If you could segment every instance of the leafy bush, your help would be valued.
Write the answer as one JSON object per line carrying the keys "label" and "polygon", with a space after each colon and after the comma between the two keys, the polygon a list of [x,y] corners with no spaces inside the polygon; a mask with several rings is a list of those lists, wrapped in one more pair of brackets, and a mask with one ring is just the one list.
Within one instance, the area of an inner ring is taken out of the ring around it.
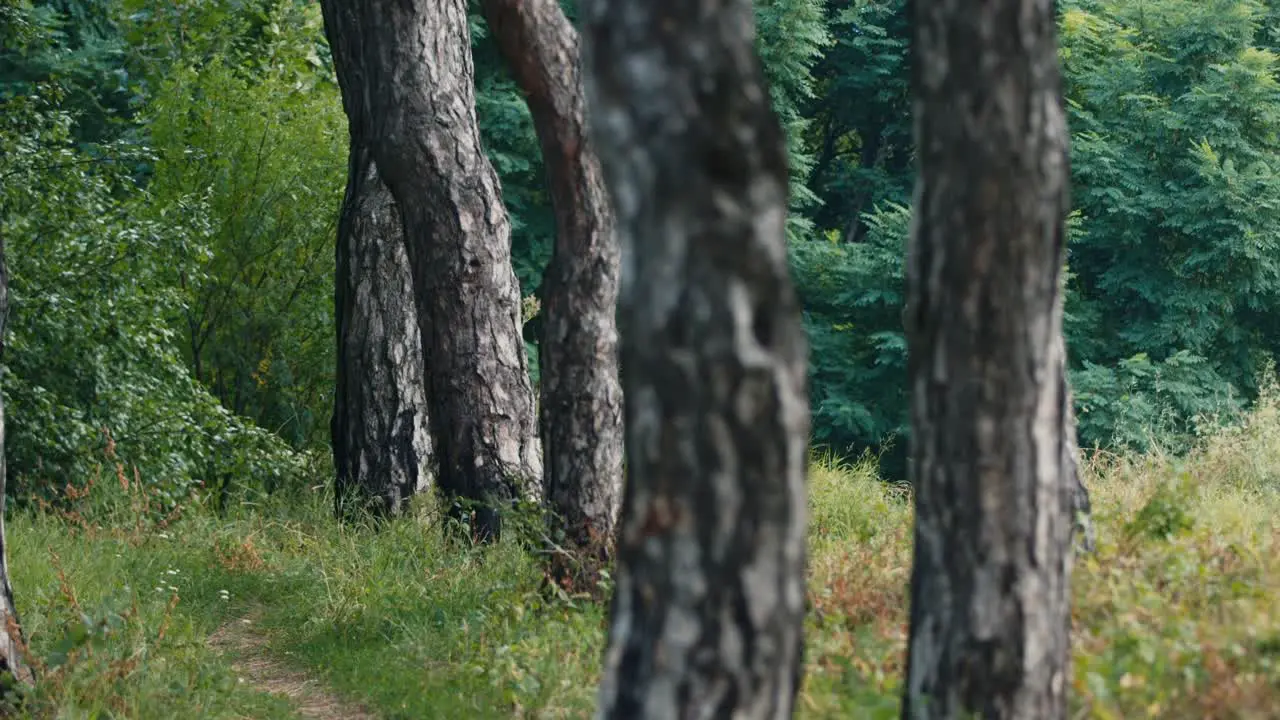
{"label": "leafy bush", "polygon": [[[174,245],[168,255],[182,264],[185,272],[171,284],[182,300],[167,316],[178,330],[183,355],[196,379],[211,389],[229,409],[286,438],[294,447],[319,447],[327,442],[334,380],[333,302],[334,240],[345,184],[347,143],[346,122],[335,85],[313,79],[308,86],[292,74],[250,75],[213,60],[197,71],[183,65],[172,70],[146,111],[157,159],[148,190],[153,200],[140,217],[204,239],[201,247]],[[201,214],[174,210],[201,207]]]}
{"label": "leafy bush", "polygon": [[1186,449],[1192,446],[1205,423],[1235,418],[1243,403],[1238,392],[1217,373],[1206,359],[1186,351],[1180,351],[1159,362],[1154,362],[1144,353],[1121,361],[1114,367],[1106,367],[1086,361],[1082,369],[1072,374],[1080,436],[1085,446],[1128,448],[1144,451],[1159,447]]}
{"label": "leafy bush", "polygon": [[0,110],[0,196],[0,235],[7,239],[11,308],[3,380],[8,413],[8,456],[12,491],[21,496],[53,497],[57,488],[88,478],[110,435],[149,480],[159,485],[172,503],[186,495],[193,483],[224,483],[230,478],[268,488],[292,482],[302,473],[303,460],[275,437],[234,417],[189,375],[167,321],[181,308],[180,275],[192,271],[180,259],[208,254],[199,230],[205,207],[197,202],[169,210],[189,217],[185,225],[145,219],[151,198],[135,186],[127,170],[142,157],[111,146],[80,150],[71,143],[71,117],[56,109],[60,89],[44,85],[40,95],[6,100]]}
{"label": "leafy bush", "polygon": [[[882,445],[907,429],[906,347],[900,319],[904,288],[903,259],[910,211],[904,206],[889,204],[867,217],[870,230],[864,243],[844,244],[835,239],[802,240],[791,244],[791,259],[810,343],[810,378],[814,441],[839,453]],[[901,471],[901,461],[888,469],[891,475]]]}
{"label": "leafy bush", "polygon": [[1280,309],[1280,101],[1280,65],[1274,52],[1255,46],[1263,6],[1250,0],[1179,0],[1102,2],[1078,0],[1066,4],[1061,25],[1066,87],[1073,139],[1073,192],[1082,227],[1070,245],[1072,340],[1074,355],[1085,363],[1076,378],[1093,418],[1081,412],[1084,435],[1092,441],[1146,446],[1135,434],[1143,424],[1174,446],[1184,447],[1196,415],[1228,415],[1256,394],[1256,374],[1280,339],[1272,319]]}

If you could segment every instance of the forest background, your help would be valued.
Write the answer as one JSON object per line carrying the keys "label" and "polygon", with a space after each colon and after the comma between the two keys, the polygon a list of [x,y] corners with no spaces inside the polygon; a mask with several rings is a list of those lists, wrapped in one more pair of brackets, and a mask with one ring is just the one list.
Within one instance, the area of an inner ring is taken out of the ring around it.
{"label": "forest background", "polygon": [[[29,579],[33,641],[51,665],[124,616],[114,587],[160,579],[158,602],[143,602],[134,644],[157,653],[134,689],[159,718],[179,703],[205,703],[208,678],[182,662],[215,628],[224,598],[256,598],[310,666],[328,668],[338,686],[416,718],[472,690],[481,706],[587,706],[598,652],[598,607],[557,610],[535,622],[528,567],[511,554],[478,568],[445,552],[429,530],[408,524],[377,538],[318,534],[329,506],[306,492],[332,479],[329,428],[334,386],[334,235],[346,177],[347,127],[317,4],[300,0],[0,0],[0,228],[10,275],[11,311],[3,372],[16,573]],[[1237,489],[1275,484],[1280,428],[1271,377],[1280,329],[1280,0],[1062,0],[1059,30],[1072,135],[1073,212],[1069,227],[1066,326],[1082,445],[1107,471],[1095,475],[1101,527],[1115,531],[1083,569],[1077,697],[1126,717],[1164,711],[1180,691],[1219,708],[1251,701],[1208,693],[1223,688],[1266,687],[1251,706],[1273,709],[1279,641],[1261,567],[1274,562],[1274,502]],[[903,259],[914,179],[905,0],[758,0],[759,47],[787,133],[794,172],[789,247],[810,340],[814,445],[842,457],[875,459],[853,471],[820,466],[813,473],[815,636],[806,701],[839,718],[895,695],[909,518],[896,490],[877,481],[904,478],[907,424],[906,349],[902,333]],[[530,365],[537,382],[538,288],[555,229],[527,106],[488,39],[478,7],[472,11],[479,121],[513,221],[513,254],[523,290]],[[133,702],[131,694],[86,691],[115,674],[110,654],[59,702]],[[439,688],[396,663],[439,655],[450,663]],[[192,647],[165,644],[167,589],[185,593],[172,634]],[[189,545],[163,544],[185,507]],[[190,513],[195,490],[219,513]],[[1185,466],[1141,459],[1193,453]],[[116,467],[124,494],[102,495]],[[1186,491],[1190,476],[1223,482]]]}
{"label": "forest background", "polygon": [[[137,0],[4,0],[0,42],[0,222],[10,263],[13,316],[3,384],[10,409],[10,487],[20,503],[85,474],[110,438],[146,478],[163,478],[176,498],[197,480],[209,487],[272,490],[310,477],[326,459],[334,377],[333,238],[345,180],[345,121],[317,6],[300,0],[230,0],[154,3]],[[1231,420],[1257,396],[1260,375],[1280,345],[1280,3],[1276,0],[1061,2],[1061,44],[1072,133],[1073,212],[1070,225],[1066,325],[1083,447],[1184,450],[1207,425]],[[907,421],[902,271],[913,180],[905,6],[903,0],[760,0],[759,43],[776,106],[786,122],[794,170],[790,250],[812,348],[813,442],[844,456],[876,454],[887,477],[904,476]],[[513,255],[526,297],[526,336],[537,381],[538,287],[555,228],[533,128],[525,104],[488,41],[478,9],[473,14],[479,119],[514,224]]]}

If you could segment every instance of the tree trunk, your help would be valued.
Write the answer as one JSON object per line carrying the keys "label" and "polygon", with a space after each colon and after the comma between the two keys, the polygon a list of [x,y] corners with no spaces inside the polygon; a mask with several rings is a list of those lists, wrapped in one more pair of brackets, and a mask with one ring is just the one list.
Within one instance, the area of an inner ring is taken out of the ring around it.
{"label": "tree trunk", "polygon": [[544,454],[543,493],[568,556],[552,554],[551,577],[576,589],[594,590],[599,569],[608,562],[622,489],[623,432],[615,318],[619,262],[610,205],[600,166],[587,136],[577,34],[555,0],[484,0],[483,7],[492,35],[514,77],[525,94],[539,140],[557,224],[557,236],[551,261],[544,274],[541,319],[541,432]]}
{"label": "tree trunk", "polygon": [[480,539],[497,539],[502,511],[522,496],[537,493],[542,470],[532,391],[520,328],[521,295],[510,260],[510,223],[501,199],[498,177],[481,148],[475,110],[473,67],[464,0],[364,0],[360,2],[324,1],[324,14],[348,116],[366,134],[377,165],[401,210],[424,352],[433,449],[438,463],[437,485],[447,495],[478,504],[473,532]]}
{"label": "tree trunk", "polygon": [[411,496],[425,488],[429,482],[431,451],[421,337],[414,305],[412,280],[405,248],[399,209],[381,178],[364,139],[353,134],[350,155],[348,184],[339,224],[337,246],[336,309],[338,324],[337,380],[332,438],[336,474],[335,499],[338,517],[353,518],[367,510],[381,517],[400,513]]}
{"label": "tree trunk", "polygon": [[617,580],[601,692],[601,718],[788,718],[800,683],[804,594],[807,434],[806,344],[787,263],[784,230],[788,191],[787,155],[782,129],[772,109],[754,48],[753,10],[749,0],[595,0],[583,3],[585,62],[592,123],[617,216],[622,262],[619,308],[628,477],[619,532]]}
{"label": "tree trunk", "polygon": [[1062,331],[1062,271],[1068,189],[1067,132],[1055,45],[1053,0],[999,0],[995,2],[916,0],[914,83],[919,171],[908,270],[907,328],[912,396],[912,445],[916,516],[908,666],[903,718],[1065,718],[1069,668],[1069,586],[1073,499],[1077,485]]}
{"label": "tree trunk", "polygon": [[[7,561],[7,543],[4,531],[4,521],[6,498],[5,426],[3,400],[0,396],[0,674],[10,673],[17,682],[28,685],[34,682],[34,675],[26,663],[22,653],[23,642],[20,622],[17,614]],[[0,358],[3,354],[9,304],[7,267],[4,256],[3,238],[0,238]],[[0,691],[4,687],[0,682]]]}
{"label": "tree trunk", "polygon": [[[1066,434],[1066,473],[1072,485],[1072,534],[1075,544],[1072,549],[1084,553],[1093,553],[1096,549],[1096,532],[1093,522],[1090,496],[1083,479],[1084,473],[1080,471],[1081,454],[1078,442],[1076,419],[1074,409],[1074,401],[1068,381],[1068,357],[1066,351],[1065,338],[1060,331],[1057,338],[1058,348],[1056,352],[1060,361],[1059,373],[1066,391],[1062,397],[1064,421],[1064,430]],[[1061,292],[1058,302],[1065,302]]]}

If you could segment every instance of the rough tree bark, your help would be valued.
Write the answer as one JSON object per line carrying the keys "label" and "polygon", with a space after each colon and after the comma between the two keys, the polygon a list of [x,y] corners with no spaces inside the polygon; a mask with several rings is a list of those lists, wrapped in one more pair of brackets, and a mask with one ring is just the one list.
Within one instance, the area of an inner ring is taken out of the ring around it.
{"label": "rough tree bark", "polygon": [[[31,669],[26,663],[21,650],[23,641],[21,627],[16,609],[7,560],[7,545],[4,524],[7,473],[5,446],[5,423],[3,401],[0,397],[0,674],[10,673],[17,682],[30,685],[35,680]],[[7,265],[5,261],[3,237],[0,237],[0,357],[2,359],[5,345],[4,341],[9,307]]]}
{"label": "rough tree bark", "polygon": [[1061,276],[1068,192],[1067,131],[1060,84],[1052,0],[914,0],[914,94],[919,167],[908,269],[907,329],[912,400],[912,446],[916,517],[908,666],[903,718],[1065,718],[1069,667],[1069,585],[1076,465],[1063,345]]}
{"label": "rough tree bark", "polygon": [[[1079,447],[1074,402],[1068,379],[1068,358],[1064,335],[1060,332],[1056,340],[1058,347],[1055,351],[1059,365],[1058,369],[1065,391],[1062,398],[1066,447],[1066,474],[1073,487],[1072,500],[1072,524],[1073,552],[1090,553],[1096,551],[1096,532],[1093,522],[1090,496],[1084,481],[1084,474],[1081,470],[1082,455]],[[1065,298],[1060,296],[1058,302],[1064,302]]]}
{"label": "rough tree bark", "polygon": [[599,711],[605,718],[790,718],[801,674],[804,590],[807,434],[806,344],[787,263],[784,230],[788,191],[787,152],[754,49],[753,9],[749,0],[595,0],[583,3],[584,52],[590,115],[618,220],[622,267],[619,313],[628,474],[618,540],[618,567]]}
{"label": "rough tree bark", "polygon": [[399,209],[381,178],[359,127],[352,125],[348,183],[339,223],[336,255],[337,380],[331,432],[335,467],[335,500],[338,517],[355,518],[367,511],[377,516],[396,515],[404,509],[409,498],[429,486],[431,449],[421,336],[414,304],[412,279],[405,247]]}
{"label": "rough tree bark", "polygon": [[557,225],[557,239],[543,280],[541,344],[541,435],[543,447],[545,502],[557,523],[570,557],[553,554],[550,574],[557,580],[588,590],[595,587],[599,568],[608,562],[621,495],[623,446],[622,395],[618,377],[616,309],[619,261],[609,200],[600,166],[587,135],[577,33],[555,0],[483,0],[483,9],[493,37],[526,100],[533,117],[547,173]]}
{"label": "rough tree bark", "polygon": [[510,225],[501,197],[497,175],[482,150],[475,112],[473,68],[464,0],[324,0],[323,10],[348,116],[366,130],[376,165],[401,209],[424,351],[433,448],[438,465],[437,486],[448,496],[478,502],[473,532],[481,539],[496,539],[501,527],[501,512],[524,494],[537,494],[542,469],[531,385],[520,327],[521,295],[510,260]]}

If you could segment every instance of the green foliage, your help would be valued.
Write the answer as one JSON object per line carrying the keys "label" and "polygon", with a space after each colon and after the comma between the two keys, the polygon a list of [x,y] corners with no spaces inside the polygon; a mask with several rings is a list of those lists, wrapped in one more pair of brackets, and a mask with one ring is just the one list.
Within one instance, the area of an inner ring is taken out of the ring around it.
{"label": "green foliage", "polygon": [[[10,442],[14,472],[40,489],[88,475],[109,432],[148,477],[172,479],[175,496],[197,479],[212,483],[252,476],[251,484],[273,486],[298,473],[300,460],[284,450],[278,437],[301,449],[326,444],[333,382],[332,243],[345,180],[346,132],[317,4],[292,0],[224,0],[164,3],[51,0],[34,4],[5,0],[0,95],[9,101],[7,142],[27,144],[25,154],[8,154],[5,166],[29,169],[14,186],[5,219],[13,259],[15,314],[7,391],[14,400]],[[517,269],[526,289],[537,288],[554,228],[529,112],[476,23],[479,102],[485,141],[500,172],[513,219]],[[36,101],[49,128],[19,128],[17,108]],[[109,301],[114,312],[80,320],[87,309]],[[235,448],[250,441],[262,447],[247,456]],[[276,457],[273,468],[257,468],[256,461]],[[34,328],[26,306],[41,313]],[[232,447],[212,452],[212,440]]]}
{"label": "green foliage", "polygon": [[331,60],[323,35],[319,4],[305,0],[177,0],[161,3],[144,0],[113,0],[122,7],[121,31],[129,49],[129,55],[151,89],[163,82],[170,68],[184,65],[196,68],[215,62],[241,69],[250,74],[303,76],[323,70]]}
{"label": "green foliage", "polygon": [[[16,129],[35,111],[13,114],[5,138],[73,157],[74,172],[24,151],[0,162],[57,167],[23,182],[41,193],[11,205],[5,220],[15,255],[16,298],[37,307],[60,330],[34,336],[15,319],[14,401],[40,410],[31,434],[15,436],[17,465],[92,466],[105,423],[95,402],[148,418],[193,393],[216,396],[229,418],[241,416],[299,449],[325,445],[332,380],[332,239],[345,173],[343,119],[316,4],[302,0],[0,0],[0,96],[14,108],[39,105],[47,126]],[[1071,219],[1065,320],[1083,445],[1185,451],[1209,427],[1234,418],[1258,393],[1257,373],[1280,342],[1280,180],[1280,0],[1066,0],[1060,4],[1061,48],[1073,138],[1074,215]],[[814,441],[838,453],[876,452],[890,476],[902,474],[907,426],[902,265],[914,171],[908,73],[909,20],[905,0],[757,0],[758,46],[775,105],[787,131],[792,168],[791,259],[810,337]],[[478,120],[512,220],[512,256],[525,295],[537,294],[556,230],[529,110],[470,3]],[[110,417],[115,437],[157,474],[202,475],[152,460],[183,455],[171,425],[149,446]],[[129,275],[132,295],[114,301],[120,321],[105,314],[79,326],[70,318],[98,302],[116,274]],[[33,237],[82,238],[37,248]],[[536,364],[536,320],[525,332]],[[135,345],[112,344],[117,327]]]}
{"label": "green foliage", "polygon": [[[1247,0],[1164,0],[1160,2],[1069,2],[1062,20],[1062,40],[1073,143],[1074,195],[1083,228],[1070,247],[1072,312],[1088,318],[1088,329],[1072,333],[1073,347],[1084,368],[1076,377],[1083,398],[1098,400],[1082,407],[1081,421],[1091,441],[1131,440],[1138,415],[1169,443],[1185,444],[1189,422],[1200,413],[1230,412],[1256,390],[1254,379],[1266,352],[1280,340],[1273,318],[1280,309],[1280,68],[1275,55],[1254,45],[1262,6]],[[1120,395],[1133,399],[1129,407],[1116,407]],[[1088,418],[1096,408],[1109,418]],[[1110,425],[1115,436],[1102,435]]]}
{"label": "green foliage", "polygon": [[[907,431],[906,343],[900,326],[904,287],[903,262],[910,212],[904,205],[887,204],[867,218],[869,230],[863,243],[843,243],[837,238],[791,242],[791,260],[811,348],[809,381],[813,416],[813,440],[840,453],[851,447],[876,447]],[[891,472],[901,470],[901,455],[896,455],[890,460]]]}
{"label": "green foliage", "polygon": [[[840,454],[876,448],[890,477],[904,473],[907,425],[905,346],[900,315],[904,294],[903,258],[910,211],[906,206],[913,177],[907,55],[908,27],[904,0],[829,0],[822,10],[828,41],[810,67],[809,87],[803,98],[804,125],[789,128],[813,154],[806,184],[821,202],[802,208],[815,232],[791,239],[792,269],[802,301],[810,345],[810,380],[814,441]],[[766,53],[767,64],[790,67],[784,60]]]}
{"label": "green foliage", "polygon": [[1179,535],[1188,533],[1194,526],[1194,520],[1189,509],[1189,498],[1192,485],[1190,475],[1182,474],[1177,477],[1176,481],[1169,481],[1158,485],[1152,495],[1136,514],[1124,527],[1124,533],[1131,538],[1137,536],[1158,540],[1167,540]]}
{"label": "green foliage", "polygon": [[[1203,421],[1229,418],[1256,394],[1256,374],[1280,340],[1273,318],[1280,310],[1280,68],[1272,50],[1277,3],[1246,0],[1094,1],[1063,2],[1061,40],[1073,142],[1074,217],[1070,220],[1066,324],[1083,445],[1187,449]],[[840,451],[873,447],[904,428],[906,399],[901,377],[901,245],[906,223],[885,226],[883,208],[906,202],[912,178],[906,51],[909,29],[902,0],[852,0],[832,3],[827,13],[835,41],[815,68],[817,95],[810,107],[809,143],[819,150],[810,185],[823,201],[812,216],[819,230],[843,244],[816,239],[793,242],[793,266],[804,300],[811,340],[815,437]],[[886,228],[900,237],[887,242]]]}
{"label": "green foliage", "polygon": [[818,197],[811,191],[807,182],[815,160],[805,138],[809,123],[802,110],[815,96],[812,69],[821,58],[822,52],[831,41],[824,13],[825,0],[759,0],[755,3],[757,31],[757,50],[762,60],[774,107],[787,134],[791,181],[790,213],[788,219],[788,234],[795,241],[812,230],[812,224],[805,212],[818,204]]}
{"label": "green foliage", "polygon": [[473,3],[470,14],[474,60],[477,115],[484,149],[500,178],[504,201],[512,226],[512,262],[525,295],[539,291],[543,271],[550,259],[555,235],[555,222],[543,163],[531,116],[523,95],[511,78],[495,45],[489,38],[486,24]]}
{"label": "green foliage", "polygon": [[1156,446],[1188,448],[1199,432],[1199,426],[1220,416],[1231,417],[1242,406],[1238,393],[1218,375],[1204,358],[1183,350],[1155,363],[1144,353],[1123,359],[1111,367],[1085,361],[1082,369],[1072,374],[1080,436],[1103,446],[1146,450]]}
{"label": "green foliage", "polygon": [[[299,447],[320,446],[327,442],[334,378],[333,306],[334,236],[345,184],[347,143],[345,120],[336,88],[326,83],[298,86],[299,81],[286,73],[246,74],[212,60],[200,70],[176,66],[159,89],[146,115],[157,158],[149,187],[158,221],[207,238],[201,248],[172,248],[170,253],[189,269],[174,284],[183,293],[183,307],[169,316],[180,331],[184,353],[197,379],[209,386],[235,414],[245,416]],[[205,215],[178,214],[170,210],[200,204]]]}
{"label": "green foliage", "polygon": [[821,204],[812,215],[819,232],[836,232],[846,241],[858,241],[868,229],[863,216],[885,201],[907,205],[914,176],[907,54],[909,29],[905,0],[830,0],[827,4],[827,20],[833,41],[814,68],[815,88],[805,113],[810,120],[806,130],[807,143],[816,153],[815,165],[808,184],[821,200]]}
{"label": "green foliage", "polygon": [[10,278],[10,310],[3,379],[8,415],[7,449],[12,491],[23,497],[53,497],[57,488],[87,479],[111,438],[161,490],[161,501],[172,504],[198,484],[213,486],[234,480],[269,487],[295,481],[302,471],[302,458],[288,451],[279,439],[234,417],[192,379],[178,351],[168,318],[180,311],[179,277],[190,269],[176,260],[205,253],[198,229],[207,210],[198,202],[169,209],[188,218],[184,225],[149,213],[154,200],[135,185],[130,170],[149,159],[127,144],[76,147],[73,117],[59,107],[66,94],[60,86],[44,83],[28,95],[0,100],[0,237],[4,238]]}
{"label": "green foliage", "polygon": [[10,9],[0,23],[22,23],[26,40],[20,44],[0,43],[0,98],[38,93],[42,85],[56,83],[65,91],[60,106],[75,116],[74,136],[91,142],[109,139],[119,135],[123,123],[138,106],[137,84],[125,62],[126,49],[113,14],[115,3],[110,0],[48,0],[33,4],[20,0],[6,0]]}

